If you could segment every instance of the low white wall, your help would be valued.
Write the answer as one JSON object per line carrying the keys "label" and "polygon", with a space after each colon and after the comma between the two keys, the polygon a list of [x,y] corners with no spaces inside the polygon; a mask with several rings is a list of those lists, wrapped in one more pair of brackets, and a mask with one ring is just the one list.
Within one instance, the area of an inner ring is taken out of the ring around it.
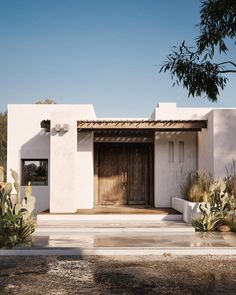
{"label": "low white wall", "polygon": [[201,203],[195,202],[191,202],[184,200],[183,217],[184,222],[189,223],[187,224],[191,224],[192,223],[192,219],[196,214],[200,212],[199,205]]}
{"label": "low white wall", "polygon": [[183,218],[184,222],[189,223],[187,224],[192,224],[192,219],[196,214],[200,212],[199,205],[201,203],[197,202],[192,202],[179,198],[174,197],[173,199],[172,197],[172,208],[183,214]]}
{"label": "low white wall", "polygon": [[184,199],[175,197],[173,197],[172,200],[172,208],[181,213],[183,213],[184,203]]}

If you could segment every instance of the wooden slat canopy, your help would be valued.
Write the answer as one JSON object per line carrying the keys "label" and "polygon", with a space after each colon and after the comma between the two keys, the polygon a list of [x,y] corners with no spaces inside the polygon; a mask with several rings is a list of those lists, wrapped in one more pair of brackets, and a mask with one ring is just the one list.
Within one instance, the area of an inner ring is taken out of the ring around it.
{"label": "wooden slat canopy", "polygon": [[87,131],[110,130],[139,130],[160,131],[201,131],[202,128],[207,128],[207,120],[149,120],[97,120],[95,121],[78,121],[77,124],[78,131]]}
{"label": "wooden slat canopy", "polygon": [[[207,120],[94,120],[92,121],[85,120],[81,121],[77,121],[77,127],[78,131],[137,131],[163,131],[201,131],[202,128],[207,128]],[[48,133],[50,130],[50,120],[43,120],[41,123],[41,128],[44,128]]]}

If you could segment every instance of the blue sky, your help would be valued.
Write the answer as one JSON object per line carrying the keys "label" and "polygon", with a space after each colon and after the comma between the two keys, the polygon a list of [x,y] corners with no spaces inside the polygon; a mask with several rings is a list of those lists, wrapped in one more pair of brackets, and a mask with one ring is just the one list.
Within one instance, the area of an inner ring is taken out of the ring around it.
{"label": "blue sky", "polygon": [[[194,25],[199,22],[199,0],[94,0],[0,0],[0,111],[5,110],[7,103],[32,103],[38,99],[52,98],[59,103],[93,103],[98,116],[137,117],[148,116],[158,102],[176,101],[179,106],[210,106],[229,107],[236,106],[235,100],[236,78],[232,74],[226,89],[222,92],[218,104],[213,104],[206,99],[196,98],[187,98],[187,92],[180,87],[172,87],[172,82],[168,74],[158,74],[159,68],[173,45],[178,45],[184,40],[191,44],[198,33],[198,28]],[[228,58],[236,56],[235,48]]]}

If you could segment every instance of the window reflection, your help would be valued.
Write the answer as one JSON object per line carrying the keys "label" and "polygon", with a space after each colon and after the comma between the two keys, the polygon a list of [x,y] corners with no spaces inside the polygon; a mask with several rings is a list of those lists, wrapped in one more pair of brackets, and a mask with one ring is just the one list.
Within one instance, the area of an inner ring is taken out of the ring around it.
{"label": "window reflection", "polygon": [[48,185],[48,160],[46,159],[39,159],[35,160],[29,159],[27,159],[22,160],[22,185],[27,185],[30,181],[32,185]]}

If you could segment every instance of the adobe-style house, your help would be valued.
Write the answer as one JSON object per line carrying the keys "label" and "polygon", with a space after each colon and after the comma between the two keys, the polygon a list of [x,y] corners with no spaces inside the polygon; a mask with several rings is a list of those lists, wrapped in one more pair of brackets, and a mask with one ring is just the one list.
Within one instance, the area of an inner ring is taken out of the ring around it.
{"label": "adobe-style house", "polygon": [[[174,103],[159,103],[149,118],[138,119],[124,118],[120,119],[112,118],[97,118],[92,105],[8,105],[8,169],[12,168],[20,173],[22,191],[29,180],[33,186],[34,194],[37,198],[37,210],[41,211],[49,209],[51,213],[72,213],[79,209],[88,209],[97,206],[152,206],[157,208],[170,207],[172,197],[180,197],[179,186],[182,171],[188,171],[192,170],[207,171],[218,177],[225,175],[225,167],[231,163],[236,153],[236,109],[180,108]],[[8,173],[8,180],[11,181],[11,177]]]}

